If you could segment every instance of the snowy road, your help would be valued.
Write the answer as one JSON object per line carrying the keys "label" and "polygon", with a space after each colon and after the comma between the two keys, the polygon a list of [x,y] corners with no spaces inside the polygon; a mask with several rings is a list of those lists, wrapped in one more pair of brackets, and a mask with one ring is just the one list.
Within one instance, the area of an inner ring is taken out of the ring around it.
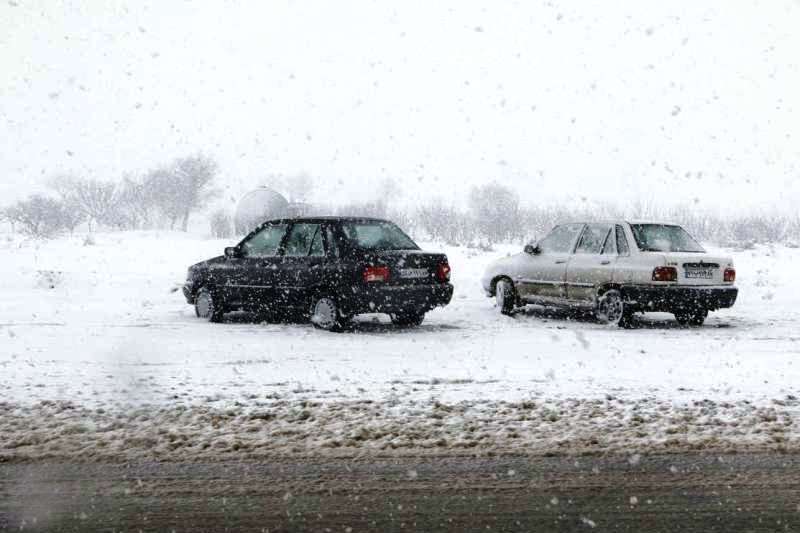
{"label": "snowy road", "polygon": [[[545,449],[555,441],[578,441],[591,448],[593,433],[607,433],[606,449],[615,449],[631,439],[706,444],[720,441],[789,446],[798,440],[795,426],[800,378],[800,296],[793,273],[800,249],[767,247],[733,253],[739,274],[740,298],[735,308],[712,314],[704,328],[680,329],[669,315],[647,315],[633,331],[610,328],[585,319],[547,315],[533,308],[512,318],[500,316],[480,290],[478,279],[488,261],[517,247],[488,252],[448,247],[456,291],[452,305],[429,314],[422,328],[401,330],[376,317],[366,317],[353,332],[337,334],[318,331],[306,324],[261,324],[246,316],[232,316],[224,325],[200,322],[174,289],[191,263],[219,253],[226,243],[173,234],[134,233],[99,235],[94,245],[84,246],[78,238],[41,244],[11,240],[1,243],[3,305],[0,309],[0,406],[20,429],[29,417],[76,425],[55,445],[46,430],[26,445],[21,431],[0,443],[6,454],[57,455],[123,416],[122,426],[132,425],[136,408],[148,413],[140,422],[180,428],[178,440],[208,436],[207,418],[224,412],[231,448],[245,431],[264,437],[251,423],[253,412],[292,426],[299,416],[306,426],[293,429],[294,445],[350,448],[370,442],[380,449],[451,445]],[[277,454],[273,433],[269,445],[245,440],[240,445]],[[498,436],[516,419],[517,442]],[[92,449],[101,455],[120,443],[118,437]],[[422,428],[412,443],[403,437],[410,427]]]}
{"label": "snowy road", "polygon": [[313,461],[255,464],[243,462],[178,464],[151,463],[78,465],[66,463],[0,466],[0,531],[209,531],[537,531],[560,532],[602,531],[635,532],[760,532],[797,531],[800,526],[797,499],[798,456],[669,456],[642,457],[538,458],[521,457],[420,460]]}

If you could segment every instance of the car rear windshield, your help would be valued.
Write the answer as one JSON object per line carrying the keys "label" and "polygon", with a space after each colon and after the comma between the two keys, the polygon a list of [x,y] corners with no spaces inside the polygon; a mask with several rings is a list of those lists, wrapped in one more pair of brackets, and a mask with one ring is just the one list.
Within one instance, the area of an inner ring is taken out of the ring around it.
{"label": "car rear windshield", "polygon": [[419,248],[413,241],[394,224],[387,222],[375,222],[368,221],[364,222],[347,222],[342,225],[345,235],[354,245],[363,250],[418,250]]}
{"label": "car rear windshield", "polygon": [[682,227],[674,225],[652,224],[631,224],[631,228],[637,244],[641,251],[667,252],[678,252],[701,253],[705,251],[700,244],[691,237]]}

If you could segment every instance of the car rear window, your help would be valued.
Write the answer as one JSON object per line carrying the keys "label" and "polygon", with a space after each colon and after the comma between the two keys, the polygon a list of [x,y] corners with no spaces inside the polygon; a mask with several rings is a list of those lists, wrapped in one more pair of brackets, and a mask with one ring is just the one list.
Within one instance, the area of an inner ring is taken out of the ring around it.
{"label": "car rear window", "polygon": [[669,252],[679,252],[700,253],[705,252],[701,245],[690,236],[682,227],[675,225],[653,224],[631,224],[631,228],[638,247],[642,251]]}
{"label": "car rear window", "polygon": [[363,250],[418,250],[419,248],[407,235],[394,224],[387,222],[371,222],[346,222],[342,224],[343,231],[348,240],[357,247]]}

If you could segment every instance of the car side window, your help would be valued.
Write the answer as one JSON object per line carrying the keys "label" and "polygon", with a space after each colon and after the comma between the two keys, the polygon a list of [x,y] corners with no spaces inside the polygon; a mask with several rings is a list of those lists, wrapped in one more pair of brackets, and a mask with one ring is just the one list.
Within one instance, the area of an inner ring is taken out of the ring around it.
{"label": "car side window", "polygon": [[616,241],[613,227],[609,229],[601,253],[603,255],[617,255]]}
{"label": "car side window", "polygon": [[284,256],[291,257],[305,257],[310,255],[315,236],[319,233],[320,228],[320,224],[296,223],[292,227],[289,233],[284,249]]}
{"label": "car side window", "polygon": [[616,227],[616,238],[617,250],[619,255],[627,256],[630,255],[630,252],[627,240],[622,226],[618,225]]}
{"label": "car side window", "polygon": [[590,224],[587,225],[575,250],[575,254],[600,254],[610,232],[610,226],[603,224]]}
{"label": "car side window", "polygon": [[556,227],[544,238],[537,245],[542,253],[570,253],[575,239],[582,229],[584,224],[565,224]]}
{"label": "car side window", "polygon": [[273,224],[265,227],[255,234],[242,244],[242,252],[245,257],[271,257],[277,255],[282,240],[286,232],[287,224]]}
{"label": "car side window", "polygon": [[322,230],[319,226],[315,233],[311,243],[311,247],[309,252],[309,256],[320,257],[325,255],[325,252],[322,235]]}

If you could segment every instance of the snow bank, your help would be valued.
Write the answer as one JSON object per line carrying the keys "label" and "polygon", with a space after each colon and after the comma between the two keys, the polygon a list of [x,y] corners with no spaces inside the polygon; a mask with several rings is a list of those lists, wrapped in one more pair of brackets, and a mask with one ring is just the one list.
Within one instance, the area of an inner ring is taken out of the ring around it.
{"label": "snow bank", "polygon": [[611,397],[594,400],[571,398],[554,402],[465,401],[451,404],[434,401],[384,402],[300,402],[277,399],[256,399],[225,408],[202,405],[145,405],[123,409],[86,409],[67,402],[43,402],[28,407],[0,404],[0,462],[51,459],[78,461],[126,461],[133,460],[188,461],[304,456],[458,455],[515,454],[538,455],[573,455],[601,453],[641,453],[691,451],[720,452],[754,450],[800,451],[800,437],[794,427],[799,401],[793,397],[762,407],[746,401],[731,403],[706,400],[680,406],[650,398],[633,401]]}

